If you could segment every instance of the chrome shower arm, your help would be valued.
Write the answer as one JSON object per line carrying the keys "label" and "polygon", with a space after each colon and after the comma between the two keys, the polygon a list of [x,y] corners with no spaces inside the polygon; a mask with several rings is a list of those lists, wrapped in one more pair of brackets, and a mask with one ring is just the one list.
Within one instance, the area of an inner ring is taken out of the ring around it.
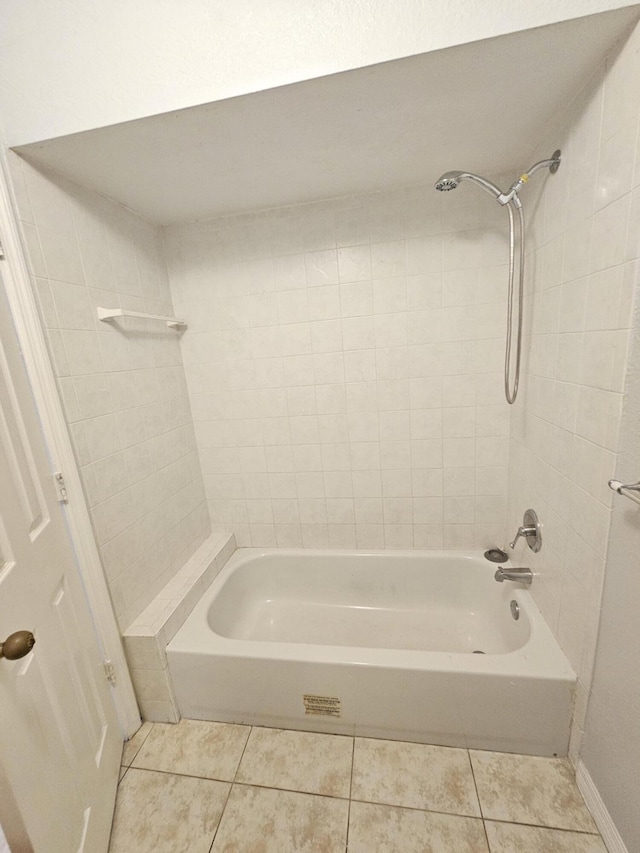
{"label": "chrome shower arm", "polygon": [[538,161],[518,178],[511,186],[508,193],[504,195],[505,200],[498,198],[498,200],[502,205],[509,201],[518,199],[518,194],[520,190],[529,180],[532,175],[541,168],[548,168],[553,175],[558,170],[561,159],[561,151],[558,149],[553,153],[551,158]]}
{"label": "chrome shower arm", "polygon": [[526,174],[530,176],[541,168],[548,167],[551,173],[555,174],[560,166],[561,156],[561,152],[559,149],[553,152],[552,158],[540,160],[527,170]]}
{"label": "chrome shower arm", "polygon": [[497,186],[487,179],[472,173],[461,172],[458,177],[458,181],[466,180],[470,180],[475,183],[495,198],[499,200],[503,195],[502,191]]}
{"label": "chrome shower arm", "polygon": [[516,191],[512,188],[506,193],[486,178],[472,173],[459,172],[457,177],[458,183],[464,180],[469,180],[475,183],[495,198],[503,207],[511,201],[517,209],[522,206]]}

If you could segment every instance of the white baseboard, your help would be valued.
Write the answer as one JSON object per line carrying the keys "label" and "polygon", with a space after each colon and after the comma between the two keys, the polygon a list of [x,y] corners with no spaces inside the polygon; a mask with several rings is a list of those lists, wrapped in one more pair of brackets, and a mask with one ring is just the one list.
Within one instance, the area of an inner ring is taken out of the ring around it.
{"label": "white baseboard", "polygon": [[609,853],[629,853],[627,848],[616,827],[589,773],[582,761],[579,761],[576,772],[576,780],[579,788],[600,832]]}

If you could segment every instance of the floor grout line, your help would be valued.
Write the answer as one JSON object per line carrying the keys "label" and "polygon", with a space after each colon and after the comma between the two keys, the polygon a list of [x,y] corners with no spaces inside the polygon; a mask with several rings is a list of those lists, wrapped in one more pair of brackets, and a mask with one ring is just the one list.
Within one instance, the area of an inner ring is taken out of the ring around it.
{"label": "floor grout line", "polygon": [[483,819],[483,822],[499,823],[501,824],[535,828],[538,829],[544,829],[555,832],[571,833],[577,835],[583,835],[593,837],[601,837],[600,832],[590,832],[586,830],[571,829],[567,828],[536,823],[525,823],[521,821],[509,821],[502,819],[497,819],[488,817]]}
{"label": "floor grout line", "polygon": [[347,826],[345,844],[345,853],[348,853],[350,820],[351,808],[353,789],[353,779],[355,755],[356,736],[353,736],[352,741],[352,747],[351,766],[349,790],[349,801],[347,819]]}
{"label": "floor grout line", "polygon": [[[137,756],[156,725],[155,723],[151,723],[151,725],[145,736],[127,765],[121,765],[123,766],[127,766],[127,769],[131,767],[133,762]],[[127,743],[134,739],[140,730],[145,724],[144,720],[141,726],[131,738],[123,743],[123,754]]]}
{"label": "floor grout line", "polygon": [[420,808],[413,806],[402,805],[374,800],[366,800],[355,798],[351,802],[385,807],[421,813],[437,814],[446,816],[459,817],[472,820],[482,820],[482,818],[476,814],[472,815],[467,813],[444,811],[438,809]]}
{"label": "floor grout line", "polygon": [[471,757],[471,753],[469,749],[466,750],[468,756],[469,764],[474,785],[482,822],[483,830],[486,842],[487,850],[491,853],[491,846],[486,826],[478,785]]}
{"label": "floor grout line", "polygon": [[214,777],[204,776],[192,773],[187,773],[174,770],[166,770],[149,767],[132,767],[128,770],[133,770],[156,773],[164,775],[182,777],[203,780],[201,781],[215,782],[219,784],[225,784],[232,785],[234,784],[233,780]]}
{"label": "floor grout line", "polygon": [[288,793],[300,794],[305,796],[318,797],[331,800],[338,800],[342,802],[348,802],[350,797],[311,791],[305,791],[293,788],[277,787],[278,786],[249,782],[240,781],[232,783],[237,786],[256,788],[268,790],[280,791]]}
{"label": "floor grout line", "polygon": [[248,727],[249,731],[234,774],[234,777],[229,786],[229,790],[222,809],[219,820],[214,832],[209,850],[209,853],[212,853],[213,847],[229,801],[234,785],[235,785],[239,769],[250,739],[253,727]]}
{"label": "floor grout line", "polygon": [[235,784],[237,779],[238,773],[244,756],[246,751],[253,731],[253,727],[249,727],[249,731],[237,765],[233,780],[232,779],[232,784]]}

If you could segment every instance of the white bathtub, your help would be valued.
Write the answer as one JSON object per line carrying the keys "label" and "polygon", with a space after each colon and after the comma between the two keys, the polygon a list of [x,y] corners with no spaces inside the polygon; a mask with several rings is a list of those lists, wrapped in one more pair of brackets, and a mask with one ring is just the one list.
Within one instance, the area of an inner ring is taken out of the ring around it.
{"label": "white bathtub", "polygon": [[[235,552],[166,649],[170,672],[183,717],[544,755],[566,755],[576,677],[528,592],[521,584],[494,582],[495,565],[472,553],[400,551],[366,552],[240,549]],[[510,601],[518,603],[519,620],[512,619]]]}

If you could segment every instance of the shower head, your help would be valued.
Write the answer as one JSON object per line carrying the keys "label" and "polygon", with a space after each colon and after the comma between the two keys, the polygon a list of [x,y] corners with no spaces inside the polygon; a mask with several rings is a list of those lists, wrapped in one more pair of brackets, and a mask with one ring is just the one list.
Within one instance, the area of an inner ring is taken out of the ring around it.
{"label": "shower head", "polygon": [[506,193],[502,192],[498,187],[486,178],[465,171],[453,171],[445,172],[434,185],[437,191],[449,191],[457,188],[461,181],[469,180],[475,183],[491,195],[503,206],[511,202],[517,208],[522,206],[518,195],[521,189],[538,169],[547,167],[553,175],[558,170],[561,159],[561,152],[558,148],[549,159],[542,160],[534,164],[528,171],[523,174],[514,182]]}
{"label": "shower head", "polygon": [[435,184],[435,189],[439,191],[450,191],[458,187],[462,172],[455,171],[451,171],[443,174]]}
{"label": "shower head", "polygon": [[439,191],[449,191],[457,188],[460,183],[465,180],[469,180],[475,183],[494,197],[498,199],[503,196],[502,191],[487,179],[477,175],[462,171],[450,171],[443,174],[435,184],[435,189]]}

